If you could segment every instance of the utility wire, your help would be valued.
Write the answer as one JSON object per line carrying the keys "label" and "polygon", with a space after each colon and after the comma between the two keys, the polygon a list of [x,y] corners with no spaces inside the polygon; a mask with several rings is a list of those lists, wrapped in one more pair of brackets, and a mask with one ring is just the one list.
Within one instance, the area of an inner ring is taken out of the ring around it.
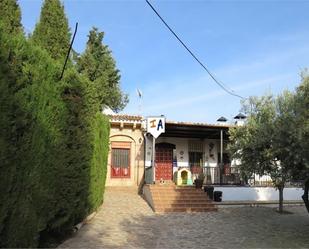
{"label": "utility wire", "polygon": [[70,52],[72,48],[72,44],[73,46],[74,41],[78,26],[78,22],[76,22],[75,29],[72,40],[70,44],[70,46],[68,50],[64,65],[63,66],[63,67],[59,80],[61,80],[63,76],[65,69],[70,53]]}
{"label": "utility wire", "polygon": [[218,86],[220,86],[224,91],[233,96],[243,99],[245,99],[245,98],[237,94],[232,90],[226,89],[228,88],[224,86],[222,82],[221,84],[210,71],[197,57],[188,47],[179,37],[173,30],[166,22],[152,5],[148,0],[145,0],[150,7],[163,23],[176,38],[181,44],[190,54],[200,65],[205,70]]}

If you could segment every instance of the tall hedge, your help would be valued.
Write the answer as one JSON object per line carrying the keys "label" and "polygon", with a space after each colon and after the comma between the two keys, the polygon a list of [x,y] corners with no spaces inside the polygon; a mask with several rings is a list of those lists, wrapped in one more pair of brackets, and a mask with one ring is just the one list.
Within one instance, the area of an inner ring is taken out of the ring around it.
{"label": "tall hedge", "polygon": [[108,121],[99,111],[98,104],[92,100],[92,92],[88,81],[79,75],[73,67],[69,68],[63,80],[59,81],[59,74],[62,65],[51,57],[48,52],[27,40],[21,35],[11,35],[4,32],[0,24],[0,107],[1,111],[0,128],[0,185],[1,189],[0,200],[0,247],[29,247],[46,246],[45,240],[50,238],[54,235],[60,235],[71,229],[73,225],[79,222],[102,203],[106,170],[109,127]]}
{"label": "tall hedge", "polygon": [[9,123],[8,128],[10,140],[5,140],[9,149],[6,168],[1,168],[1,175],[3,179],[11,179],[6,183],[7,195],[2,195],[4,199],[2,203],[11,205],[4,205],[2,228],[0,232],[1,246],[10,247],[20,247],[35,246],[39,237],[38,231],[44,229],[52,214],[51,210],[57,192],[52,188],[58,184],[58,169],[62,160],[63,136],[61,130],[62,115],[64,114],[64,106],[60,100],[56,87],[51,84],[55,78],[57,70],[47,54],[40,49],[29,44],[23,37],[9,36],[5,37],[5,33],[1,32],[3,41],[1,52],[9,51],[9,55],[2,62],[8,65],[7,70],[1,73],[3,86],[7,86],[8,94],[12,108],[6,109],[9,113]]}
{"label": "tall hedge", "polygon": [[100,113],[97,113],[94,118],[92,126],[92,145],[90,179],[89,194],[88,198],[89,208],[89,212],[93,211],[102,204],[103,200],[103,195],[105,186],[105,182],[107,170],[107,166],[106,168],[107,163],[109,144],[109,131],[110,127],[108,118],[104,116]]}

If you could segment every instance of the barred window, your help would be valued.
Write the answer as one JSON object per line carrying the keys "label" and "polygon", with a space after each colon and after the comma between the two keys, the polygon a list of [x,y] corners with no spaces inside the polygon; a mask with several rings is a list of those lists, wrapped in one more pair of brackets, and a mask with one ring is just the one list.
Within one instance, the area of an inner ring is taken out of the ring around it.
{"label": "barred window", "polygon": [[111,176],[117,178],[126,178],[130,177],[130,149],[124,148],[112,148],[111,159]]}
{"label": "barred window", "polygon": [[129,149],[125,149],[113,148],[112,151],[112,166],[115,167],[129,167]]}
{"label": "barred window", "polygon": [[189,165],[191,168],[192,173],[199,173],[202,169],[204,160],[204,147],[203,142],[199,141],[189,141],[188,148],[189,146]]}

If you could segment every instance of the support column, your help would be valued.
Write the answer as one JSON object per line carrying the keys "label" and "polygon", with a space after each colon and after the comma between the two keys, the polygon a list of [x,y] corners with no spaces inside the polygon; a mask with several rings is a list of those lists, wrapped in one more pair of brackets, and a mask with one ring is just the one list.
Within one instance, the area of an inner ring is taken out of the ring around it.
{"label": "support column", "polygon": [[222,185],[223,177],[223,165],[224,167],[223,160],[223,131],[221,128],[220,133],[220,166],[219,164],[220,170],[220,185]]}
{"label": "support column", "polygon": [[153,176],[153,181],[155,184],[155,179],[156,181],[155,176],[155,140],[156,140],[154,136],[153,137],[153,143],[152,150],[153,148],[152,155],[152,162]]}

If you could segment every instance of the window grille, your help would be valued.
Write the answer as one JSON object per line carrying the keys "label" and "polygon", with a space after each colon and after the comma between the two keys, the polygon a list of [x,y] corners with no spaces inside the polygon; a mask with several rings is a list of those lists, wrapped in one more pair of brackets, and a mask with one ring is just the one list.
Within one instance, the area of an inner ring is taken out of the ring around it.
{"label": "window grille", "polygon": [[204,161],[204,149],[203,142],[199,141],[189,141],[188,147],[189,151],[189,164],[192,173],[198,173],[202,172],[202,169]]}
{"label": "window grille", "polygon": [[204,149],[203,143],[199,141],[189,141],[189,152],[199,152],[203,153]]}
{"label": "window grille", "polygon": [[112,151],[111,156],[112,154],[111,163],[111,171],[112,177],[126,178],[130,177],[130,149],[124,148],[126,149],[120,148],[112,148]]}

